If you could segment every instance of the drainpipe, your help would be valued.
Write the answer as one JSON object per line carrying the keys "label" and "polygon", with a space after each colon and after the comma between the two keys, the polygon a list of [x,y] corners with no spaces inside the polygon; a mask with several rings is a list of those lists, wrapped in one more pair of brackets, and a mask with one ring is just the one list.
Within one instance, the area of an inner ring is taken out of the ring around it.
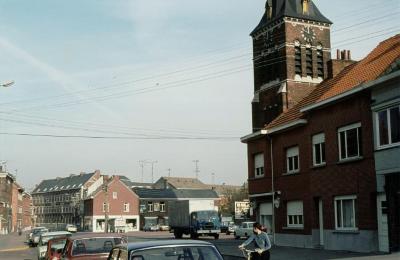
{"label": "drainpipe", "polygon": [[273,141],[272,136],[268,136],[267,134],[267,137],[269,137],[270,143],[270,148],[271,166],[271,184],[272,202],[272,220],[273,238],[273,242],[275,245],[275,204],[274,206],[275,198],[274,179],[274,169],[273,150]]}

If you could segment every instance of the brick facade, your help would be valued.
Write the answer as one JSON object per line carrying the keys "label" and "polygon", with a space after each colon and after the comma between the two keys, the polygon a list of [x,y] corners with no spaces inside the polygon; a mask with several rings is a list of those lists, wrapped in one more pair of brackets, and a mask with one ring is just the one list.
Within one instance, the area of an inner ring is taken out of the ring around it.
{"label": "brick facade", "polygon": [[106,214],[108,215],[109,223],[109,231],[115,231],[119,230],[126,231],[134,231],[138,230],[139,220],[139,197],[127,186],[119,179],[119,176],[113,176],[110,180],[106,181],[104,185],[97,190],[94,194],[85,200],[84,205],[85,230],[97,232],[104,231]]}

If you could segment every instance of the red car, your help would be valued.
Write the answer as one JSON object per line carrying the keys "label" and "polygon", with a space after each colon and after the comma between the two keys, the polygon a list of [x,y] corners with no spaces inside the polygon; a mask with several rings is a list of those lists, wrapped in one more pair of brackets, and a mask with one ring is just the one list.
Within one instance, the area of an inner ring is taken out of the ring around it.
{"label": "red car", "polygon": [[117,245],[126,244],[128,240],[124,236],[117,234],[105,234],[103,233],[99,234],[93,233],[85,234],[72,236],[67,239],[64,249],[61,256],[61,259],[70,260],[74,259],[85,260],[90,260],[107,259],[108,256],[113,247]]}
{"label": "red car", "polygon": [[66,242],[68,238],[67,236],[64,237],[54,238],[48,241],[47,247],[47,251],[45,256],[45,260],[60,260],[61,258],[62,252],[65,246]]}

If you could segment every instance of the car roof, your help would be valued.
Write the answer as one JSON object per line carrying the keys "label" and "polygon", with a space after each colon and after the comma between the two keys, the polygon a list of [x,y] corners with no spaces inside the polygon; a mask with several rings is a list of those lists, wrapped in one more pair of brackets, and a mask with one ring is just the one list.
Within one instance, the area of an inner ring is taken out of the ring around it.
{"label": "car roof", "polygon": [[70,238],[71,240],[80,239],[98,238],[108,238],[106,237],[113,238],[119,238],[126,237],[126,236],[118,234],[112,233],[87,233],[85,234],[76,234],[71,236]]}
{"label": "car roof", "polygon": [[65,231],[56,231],[54,232],[49,232],[41,234],[42,237],[47,236],[62,235],[69,235],[72,233]]}
{"label": "car roof", "polygon": [[[156,240],[140,242],[132,242],[128,243],[128,250],[133,250],[149,248],[155,247],[172,246],[213,246],[214,248],[214,245],[210,243],[205,241],[193,240],[184,240],[174,239],[172,240]],[[120,247],[124,247],[122,244]]]}

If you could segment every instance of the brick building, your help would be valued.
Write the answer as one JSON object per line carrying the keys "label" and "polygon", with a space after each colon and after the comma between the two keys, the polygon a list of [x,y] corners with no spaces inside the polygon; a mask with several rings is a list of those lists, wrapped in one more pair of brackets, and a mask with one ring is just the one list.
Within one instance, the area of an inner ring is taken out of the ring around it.
{"label": "brick building", "polygon": [[[378,250],[377,214],[376,209],[376,187],[370,87],[378,80],[385,80],[385,73],[400,56],[399,34],[383,42],[361,61],[348,66],[352,62],[348,60],[348,51],[343,60],[330,61],[336,67],[330,70],[339,72],[336,76],[321,83],[301,101],[281,114],[257,133],[251,134],[241,139],[248,144],[249,194],[256,219],[266,225],[272,230],[275,244],[302,247],[369,252]],[[345,67],[340,73],[340,67]]]}
{"label": "brick building", "polygon": [[12,194],[14,179],[12,175],[4,171],[0,165],[0,234],[4,234],[8,233],[12,231]]}
{"label": "brick building", "polygon": [[311,0],[266,0],[265,13],[260,22],[251,33],[253,44],[254,86],[254,97],[252,101],[252,123],[253,133],[261,130],[265,124],[270,122],[281,113],[294,105],[311,92],[317,84],[327,77],[328,73],[327,63],[330,58],[330,20],[323,16]]}
{"label": "brick building", "polygon": [[11,201],[12,213],[12,219],[11,217],[12,225],[11,232],[16,232],[18,229],[24,227],[22,226],[23,214],[23,195],[24,189],[14,180],[13,184],[12,185],[12,197]]}
{"label": "brick building", "polygon": [[33,210],[32,197],[29,193],[25,192],[22,195],[22,228],[25,229],[30,229],[33,225]]}
{"label": "brick building", "polygon": [[34,189],[31,194],[32,195],[34,219],[34,225],[45,226],[54,230],[65,228],[65,224],[76,224],[80,229],[83,225],[83,200],[103,184],[103,178],[100,174],[100,171],[96,171],[92,173],[88,173],[72,174],[68,177],[63,178],[59,177],[54,179],[44,180],[38,185]]}
{"label": "brick building", "polygon": [[84,231],[103,232],[106,230],[106,219],[108,219],[108,230],[112,232],[122,231],[126,232],[139,230],[139,198],[137,194],[133,192],[131,188],[121,181],[119,176],[113,176],[109,179],[108,179],[89,196],[84,200]]}

